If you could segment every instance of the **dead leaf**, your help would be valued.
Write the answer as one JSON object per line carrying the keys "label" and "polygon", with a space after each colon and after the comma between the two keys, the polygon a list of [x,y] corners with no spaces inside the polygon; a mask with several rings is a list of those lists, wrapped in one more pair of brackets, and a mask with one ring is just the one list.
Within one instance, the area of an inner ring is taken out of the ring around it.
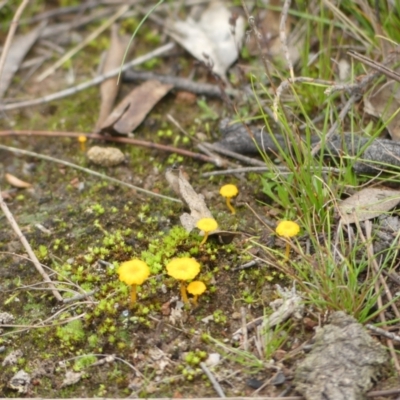
{"label": "dead leaf", "polygon": [[[109,48],[102,72],[104,74],[119,67],[122,63],[123,58],[128,42],[125,38],[120,37],[118,34],[118,26],[114,24],[111,29],[111,40]],[[104,81],[100,86],[101,98],[101,103],[98,121],[96,124],[96,130],[99,128],[111,112],[120,87],[117,83],[119,78],[115,76]]]}
{"label": "dead leaf", "polygon": [[393,140],[400,141],[400,113],[398,113],[392,118],[393,114],[400,108],[400,99],[399,88],[400,83],[392,80],[391,80],[377,88],[368,96],[364,96],[364,109],[367,113],[376,117],[380,117],[385,124],[387,124],[387,128]]}
{"label": "dead leaf", "polygon": [[38,27],[32,30],[27,34],[17,36],[13,41],[7,55],[1,76],[0,83],[0,98],[2,98],[6,92],[11,82],[14,75],[18,70],[27,53],[28,53],[40,35],[47,23],[43,21]]}
{"label": "dead leaf", "polygon": [[203,218],[213,218],[213,217],[204,200],[204,198],[201,194],[197,194],[189,182],[186,178],[182,168],[180,167],[178,177],[171,170],[167,170],[165,176],[171,187],[175,192],[184,202],[190,210],[190,215],[187,213],[182,214],[180,218],[183,227],[190,233],[196,226],[197,221]]}
{"label": "dead leaf", "polygon": [[347,224],[353,223],[357,221],[365,221],[376,217],[394,208],[400,201],[400,191],[376,188],[367,188],[360,191],[341,202],[338,206],[338,210],[343,222]]}
{"label": "dead leaf", "polygon": [[12,186],[19,188],[29,188],[33,186],[30,183],[23,181],[11,174],[7,173],[6,172],[5,177],[6,181]]}
{"label": "dead leaf", "polygon": [[155,80],[151,80],[142,84],[131,91],[116,107],[103,123],[100,128],[102,132],[111,130],[121,134],[126,134],[131,132],[139,126],[146,116],[159,101],[169,92],[173,85],[167,85]]}
{"label": "dead leaf", "polygon": [[203,13],[198,21],[190,17],[183,21],[175,21],[167,24],[167,33],[196,58],[206,64],[211,66],[212,71],[226,81],[226,73],[228,69],[237,58],[241,47],[244,35],[244,20],[242,16],[233,16],[223,2],[219,1],[212,1]]}
{"label": "dead leaf", "polygon": [[63,387],[72,385],[79,382],[82,377],[84,373],[83,372],[79,372],[67,371],[65,375],[65,377],[61,385],[61,389]]}

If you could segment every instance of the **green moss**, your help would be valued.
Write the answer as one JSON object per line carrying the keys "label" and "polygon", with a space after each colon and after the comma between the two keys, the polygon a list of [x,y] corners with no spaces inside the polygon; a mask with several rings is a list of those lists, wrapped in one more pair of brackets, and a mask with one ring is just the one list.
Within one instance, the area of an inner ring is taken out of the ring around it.
{"label": "green moss", "polygon": [[83,328],[82,320],[74,320],[64,325],[57,327],[56,331],[56,335],[64,345],[69,346],[75,343],[82,342],[85,338],[85,332]]}

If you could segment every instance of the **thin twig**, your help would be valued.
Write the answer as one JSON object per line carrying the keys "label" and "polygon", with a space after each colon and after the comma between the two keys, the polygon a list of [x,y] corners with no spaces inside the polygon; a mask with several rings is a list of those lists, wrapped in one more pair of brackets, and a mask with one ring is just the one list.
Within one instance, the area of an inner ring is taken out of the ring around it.
{"label": "thin twig", "polygon": [[[214,171],[204,173],[200,176],[204,177],[208,177],[218,175],[227,175],[239,173],[258,172],[266,172],[271,171],[276,173],[278,172],[283,175],[287,174],[291,174],[295,173],[287,167],[283,166],[277,166],[269,167],[265,166],[263,167],[241,167],[230,169]],[[339,174],[344,171],[338,168],[328,167],[316,167],[320,172],[330,173],[328,172]]]}
{"label": "thin twig", "polygon": [[400,82],[400,74],[393,70],[387,67],[383,64],[375,61],[365,56],[354,51],[348,51],[347,54],[373,69],[386,76],[398,82]]}
{"label": "thin twig", "polygon": [[64,301],[61,295],[56,288],[46,272],[45,272],[26,238],[23,234],[8,207],[4,201],[0,190],[0,206],[10,225],[18,237],[29,256],[36,269],[42,276],[45,282],[47,282],[55,298],[59,301]]}
{"label": "thin twig", "polygon": [[86,45],[95,39],[104,31],[110,26],[129,9],[129,5],[125,5],[120,7],[117,12],[100,26],[87,37],[76,46],[68,52],[62,57],[53,65],[43,72],[36,80],[37,82],[41,82],[45,79],[52,74],[61,66],[78,52],[83,49]]}
{"label": "thin twig", "polygon": [[201,361],[200,366],[203,371],[207,376],[220,398],[224,398],[226,397],[221,386],[220,385],[206,365],[206,364],[202,362]]}
{"label": "thin twig", "polygon": [[[178,90],[187,91],[195,94],[221,98],[223,95],[219,86],[217,85],[207,83],[195,82],[189,79],[185,78],[144,71],[127,70],[122,77],[125,82],[148,80],[154,79],[166,84],[173,85],[174,89]],[[226,89],[227,93],[232,96],[237,95],[239,91],[231,89]]]}
{"label": "thin twig", "polygon": [[397,335],[391,332],[389,332],[385,330],[375,326],[371,324],[367,324],[366,327],[370,330],[379,335],[381,335],[395,341],[400,342],[400,336]]}
{"label": "thin twig", "polygon": [[0,136],[11,136],[15,135],[28,136],[38,136],[61,137],[77,137],[84,136],[88,139],[94,139],[119,143],[123,143],[135,145],[151,149],[155,149],[161,151],[178,154],[195,159],[200,161],[212,163],[218,166],[225,166],[224,160],[221,162],[212,158],[199,153],[195,153],[188,150],[146,141],[132,138],[125,138],[114,136],[109,136],[98,134],[88,134],[76,132],[44,131],[33,131],[25,130],[17,131],[10,130],[6,131],[0,131]]}
{"label": "thin twig", "polygon": [[241,315],[242,331],[243,349],[244,351],[248,351],[249,344],[248,341],[248,332],[246,324],[246,311],[245,307],[241,307],[240,309]]}
{"label": "thin twig", "polygon": [[97,85],[110,78],[116,76],[121,72],[123,72],[134,66],[139,65],[155,57],[162,55],[172,49],[175,45],[174,43],[170,42],[147,54],[139,57],[127,63],[122,66],[107,73],[96,77],[92,80],[84,82],[74,87],[70,88],[48,95],[35,99],[26,101],[22,101],[5,105],[0,105],[0,112],[3,111],[11,110],[40,105],[72,95],[91,87]]}
{"label": "thin twig", "polygon": [[289,9],[291,4],[291,0],[285,0],[283,5],[279,29],[280,37],[285,57],[289,68],[291,79],[293,80],[295,79],[293,67],[293,64],[291,60],[290,53],[288,47],[286,31],[286,25]]}
{"label": "thin twig", "polygon": [[26,155],[37,158],[42,159],[70,167],[101,178],[130,188],[142,193],[169,201],[181,203],[181,200],[149,191],[147,190],[108,176],[92,170],[88,169],[66,161],[54,158],[49,156],[28,151],[8,146],[0,145],[0,149],[1,149],[17,154],[21,154]]}
{"label": "thin twig", "polygon": [[218,145],[207,143],[205,142],[198,146],[198,147],[201,151],[203,147],[204,148],[215,151],[215,152],[231,157],[248,164],[257,166],[261,166],[265,167],[265,163],[263,162],[240,154],[226,149]]}

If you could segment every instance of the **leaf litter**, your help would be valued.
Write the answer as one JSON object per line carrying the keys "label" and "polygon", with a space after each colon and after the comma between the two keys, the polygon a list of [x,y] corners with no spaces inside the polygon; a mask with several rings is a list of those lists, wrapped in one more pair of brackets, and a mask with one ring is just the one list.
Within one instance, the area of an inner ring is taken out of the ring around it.
{"label": "leaf litter", "polygon": [[[242,17],[233,15],[222,1],[213,1],[197,20],[190,17],[184,21],[171,22],[167,29],[168,33],[195,57],[206,64],[212,71],[227,82],[227,70],[238,57],[244,34],[244,21]],[[168,93],[172,86],[151,80],[136,88],[111,112],[111,106],[117,94],[114,81],[110,81],[102,87],[103,100],[98,124],[103,133],[110,133],[128,134],[137,129],[155,105]],[[339,204],[342,219],[349,223],[366,220],[377,217],[393,208],[398,204],[396,191],[380,189],[364,189]],[[198,220],[205,217],[212,218],[212,214],[206,204],[203,196],[195,191],[181,168],[177,176],[171,171],[167,171],[167,179],[175,191],[184,201],[190,212],[180,215],[181,222],[185,229],[190,232]],[[372,346],[370,339],[362,330],[359,324],[354,329],[354,320],[345,316],[341,316],[346,325],[355,330],[357,338],[362,337],[360,348],[352,342],[356,353],[366,348],[370,355],[373,366],[365,371],[352,371],[356,376],[351,387],[345,382],[333,383],[356,393],[355,397],[369,389],[373,378],[379,368],[386,360],[379,346]],[[329,378],[336,380],[336,374],[329,377],[317,374],[321,371],[325,371],[325,365],[315,369],[316,360],[309,356],[297,369],[298,387],[300,392],[305,388],[301,385],[307,383],[304,393],[307,399],[318,399],[325,394],[323,385],[331,385]],[[372,115],[379,116],[386,122],[396,110],[386,106],[396,97],[396,89],[390,88],[389,95],[379,99],[380,90],[376,91],[365,103],[366,110],[370,109]],[[287,318],[298,319],[297,314],[301,316],[303,310],[297,300],[292,307],[287,307],[291,299],[285,298],[276,303],[271,302],[270,307],[276,306],[269,319],[264,320],[263,328],[269,328],[275,318],[280,323]],[[156,346],[146,352],[154,362],[153,368],[161,373],[169,367],[170,359]],[[31,378],[24,371],[20,371],[11,380],[9,386],[21,393],[27,393]],[[267,41],[277,35],[277,25],[272,23],[279,13],[272,13],[262,21]],[[317,343],[312,352],[318,361],[329,358],[319,350],[326,348],[326,336],[316,334]],[[170,310],[169,321],[176,324],[186,321],[187,314],[183,308],[178,307]],[[115,46],[116,54],[110,51],[108,60],[110,64],[119,59],[121,51],[120,43],[113,29],[113,39],[110,50]],[[75,384],[84,375],[68,371],[64,383]],[[273,41],[269,49],[270,53],[274,58],[279,52],[279,41]],[[340,360],[340,366],[334,363],[338,360],[333,359],[329,362],[340,370],[349,364],[350,354],[346,360]],[[397,136],[396,126],[389,123],[388,128],[394,140]],[[339,340],[334,339],[333,354],[340,353]],[[344,325],[334,313],[332,325]],[[296,61],[299,55],[289,50],[291,57]],[[325,325],[325,334],[329,336],[330,325]],[[286,27],[285,33],[290,34],[290,21]],[[314,379],[318,384],[309,385]],[[336,396],[334,389],[329,395]],[[311,369],[311,374],[302,379]],[[322,345],[319,341],[323,336]],[[213,321],[218,318],[213,315]],[[358,379],[362,381],[360,385]]]}
{"label": "leaf litter", "polygon": [[238,57],[244,36],[244,21],[243,17],[239,15],[235,16],[229,11],[224,2],[213,0],[197,20],[189,16],[185,21],[179,20],[168,22],[166,32],[197,59],[201,61],[223,80],[226,81],[226,72]]}

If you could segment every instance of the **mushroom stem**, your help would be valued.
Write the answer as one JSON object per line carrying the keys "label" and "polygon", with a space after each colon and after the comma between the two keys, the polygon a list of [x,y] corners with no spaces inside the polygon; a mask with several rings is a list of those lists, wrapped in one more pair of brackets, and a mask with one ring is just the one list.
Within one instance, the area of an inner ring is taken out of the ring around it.
{"label": "mushroom stem", "polygon": [[131,308],[136,302],[136,297],[137,299],[136,292],[136,286],[137,286],[136,284],[132,284],[131,287]]}
{"label": "mushroom stem", "polygon": [[230,197],[226,197],[226,204],[227,206],[230,210],[232,214],[235,214],[236,212],[234,208],[231,203],[231,199]]}
{"label": "mushroom stem", "polygon": [[189,303],[189,301],[187,296],[186,287],[184,281],[182,281],[181,280],[180,285],[181,296],[184,303]]}
{"label": "mushroom stem", "polygon": [[198,306],[198,295],[194,295],[193,299],[192,300],[193,304],[196,306]]}
{"label": "mushroom stem", "polygon": [[205,230],[203,240],[201,241],[200,246],[202,246],[207,240],[208,236],[208,232],[206,231]]}
{"label": "mushroom stem", "polygon": [[290,247],[289,243],[286,243],[285,257],[285,261],[287,261],[289,259],[290,251]]}

